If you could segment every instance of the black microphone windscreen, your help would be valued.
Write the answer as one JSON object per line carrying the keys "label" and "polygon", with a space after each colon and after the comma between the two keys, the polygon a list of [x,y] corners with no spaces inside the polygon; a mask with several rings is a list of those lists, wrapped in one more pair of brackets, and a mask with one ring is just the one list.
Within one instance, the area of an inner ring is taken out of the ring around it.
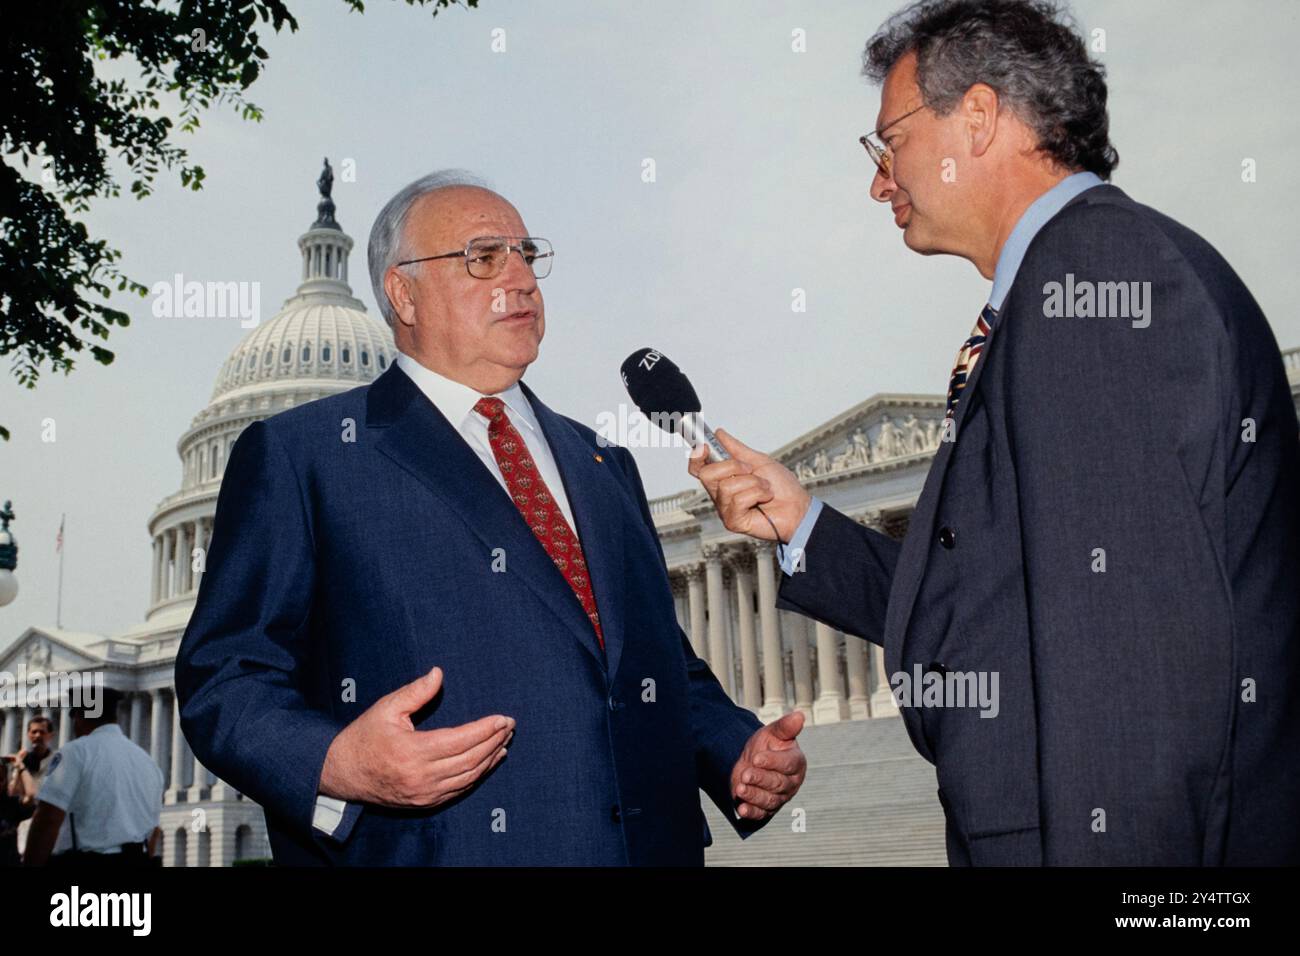
{"label": "black microphone windscreen", "polygon": [[645,416],[660,415],[684,415],[701,411],[701,403],[690,381],[672,361],[655,349],[643,348],[630,355],[621,365],[622,379],[633,402]]}

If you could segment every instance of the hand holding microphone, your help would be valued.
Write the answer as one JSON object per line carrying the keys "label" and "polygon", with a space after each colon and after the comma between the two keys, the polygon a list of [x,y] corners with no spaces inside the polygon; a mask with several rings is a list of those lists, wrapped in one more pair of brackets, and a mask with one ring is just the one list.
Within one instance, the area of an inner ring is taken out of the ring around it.
{"label": "hand holding microphone", "polygon": [[701,404],[690,382],[675,364],[655,349],[640,349],[622,364],[622,378],[634,403],[653,423],[679,434],[695,446],[688,464],[688,472],[699,480],[713,501],[725,528],[731,531],[764,540],[789,541],[811,504],[811,497],[802,487],[793,473],[774,459],[748,447],[724,431],[713,432],[700,416]]}
{"label": "hand holding microphone", "polygon": [[692,453],[687,470],[699,480],[713,501],[723,523],[727,530],[765,540],[775,540],[774,525],[782,543],[789,542],[811,503],[811,496],[802,487],[793,473],[771,457],[750,448],[720,428],[715,434],[731,458],[720,462],[710,462],[699,447]]}

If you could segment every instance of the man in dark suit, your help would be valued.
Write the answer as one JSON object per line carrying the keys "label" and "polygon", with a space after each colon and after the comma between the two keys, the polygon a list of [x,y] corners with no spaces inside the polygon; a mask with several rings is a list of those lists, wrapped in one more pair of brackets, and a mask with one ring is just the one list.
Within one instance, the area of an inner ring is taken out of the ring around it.
{"label": "man in dark suit", "polygon": [[[1078,37],[1047,4],[1000,0],[929,0],[897,14],[867,45],[864,73],[884,82],[877,134],[863,139],[877,165],[872,197],[890,204],[910,250],[968,258],[994,287],[952,374],[944,434],[901,545],[811,498],[784,467],[723,434],[734,461],[692,465],[731,530],[771,538],[760,503],[787,543],[779,604],[881,645],[910,737],[937,772],[952,864],[1242,865],[1300,863],[1300,441],[1283,363],[1266,318],[1228,264],[1200,237],[1105,182],[1118,159],[1108,140],[1105,80]],[[997,675],[998,705],[987,715],[953,694],[973,676]]]}
{"label": "man in dark suit", "polygon": [[602,446],[593,430],[552,411],[519,379],[537,356],[546,321],[538,279],[550,271],[549,243],[529,236],[514,206],[464,175],[440,172],[413,183],[386,205],[371,232],[371,280],[402,355],[375,383],[256,422],[239,437],[223,477],[207,569],[175,666],[182,728],[200,762],[265,807],[273,853],[281,864],[540,865],[701,865],[709,836],[698,798],[703,787],[743,838],[761,826],[801,785],[806,764],[795,740],[803,721],[796,712],[766,726],[730,700],[677,625],[665,564],[633,457],[623,448]]}

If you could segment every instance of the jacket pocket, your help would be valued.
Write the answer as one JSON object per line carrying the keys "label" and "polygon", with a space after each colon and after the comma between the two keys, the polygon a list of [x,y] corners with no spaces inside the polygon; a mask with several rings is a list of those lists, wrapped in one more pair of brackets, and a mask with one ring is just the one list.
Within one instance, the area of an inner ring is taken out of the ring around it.
{"label": "jacket pocket", "polygon": [[946,843],[950,866],[1042,866],[1041,828],[1036,825],[970,835],[964,833],[958,823],[946,794],[940,787],[938,797],[946,817]]}
{"label": "jacket pocket", "polygon": [[1040,826],[1023,828],[968,837],[966,841],[971,866],[1042,866],[1042,843]]}

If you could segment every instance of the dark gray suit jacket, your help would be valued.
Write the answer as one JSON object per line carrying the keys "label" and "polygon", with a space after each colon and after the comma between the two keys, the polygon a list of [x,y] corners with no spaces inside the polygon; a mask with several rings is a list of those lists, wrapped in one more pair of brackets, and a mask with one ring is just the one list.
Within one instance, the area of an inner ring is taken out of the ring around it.
{"label": "dark gray suit jacket", "polygon": [[[999,714],[989,719],[972,707],[904,707],[905,725],[917,749],[936,766],[952,864],[1250,865],[1300,863],[1300,438],[1283,362],[1268,323],[1245,286],[1209,243],[1108,184],[1080,194],[1044,227],[1031,244],[955,415],[956,441],[940,444],[902,546],[826,507],[807,542],[806,571],[784,579],[778,604],[884,646],[888,672],[998,672]],[[1151,324],[1137,329],[1128,318],[1048,318],[1044,312],[1047,283],[1066,283],[1068,273],[1078,282],[1149,281],[1152,289]]]}

